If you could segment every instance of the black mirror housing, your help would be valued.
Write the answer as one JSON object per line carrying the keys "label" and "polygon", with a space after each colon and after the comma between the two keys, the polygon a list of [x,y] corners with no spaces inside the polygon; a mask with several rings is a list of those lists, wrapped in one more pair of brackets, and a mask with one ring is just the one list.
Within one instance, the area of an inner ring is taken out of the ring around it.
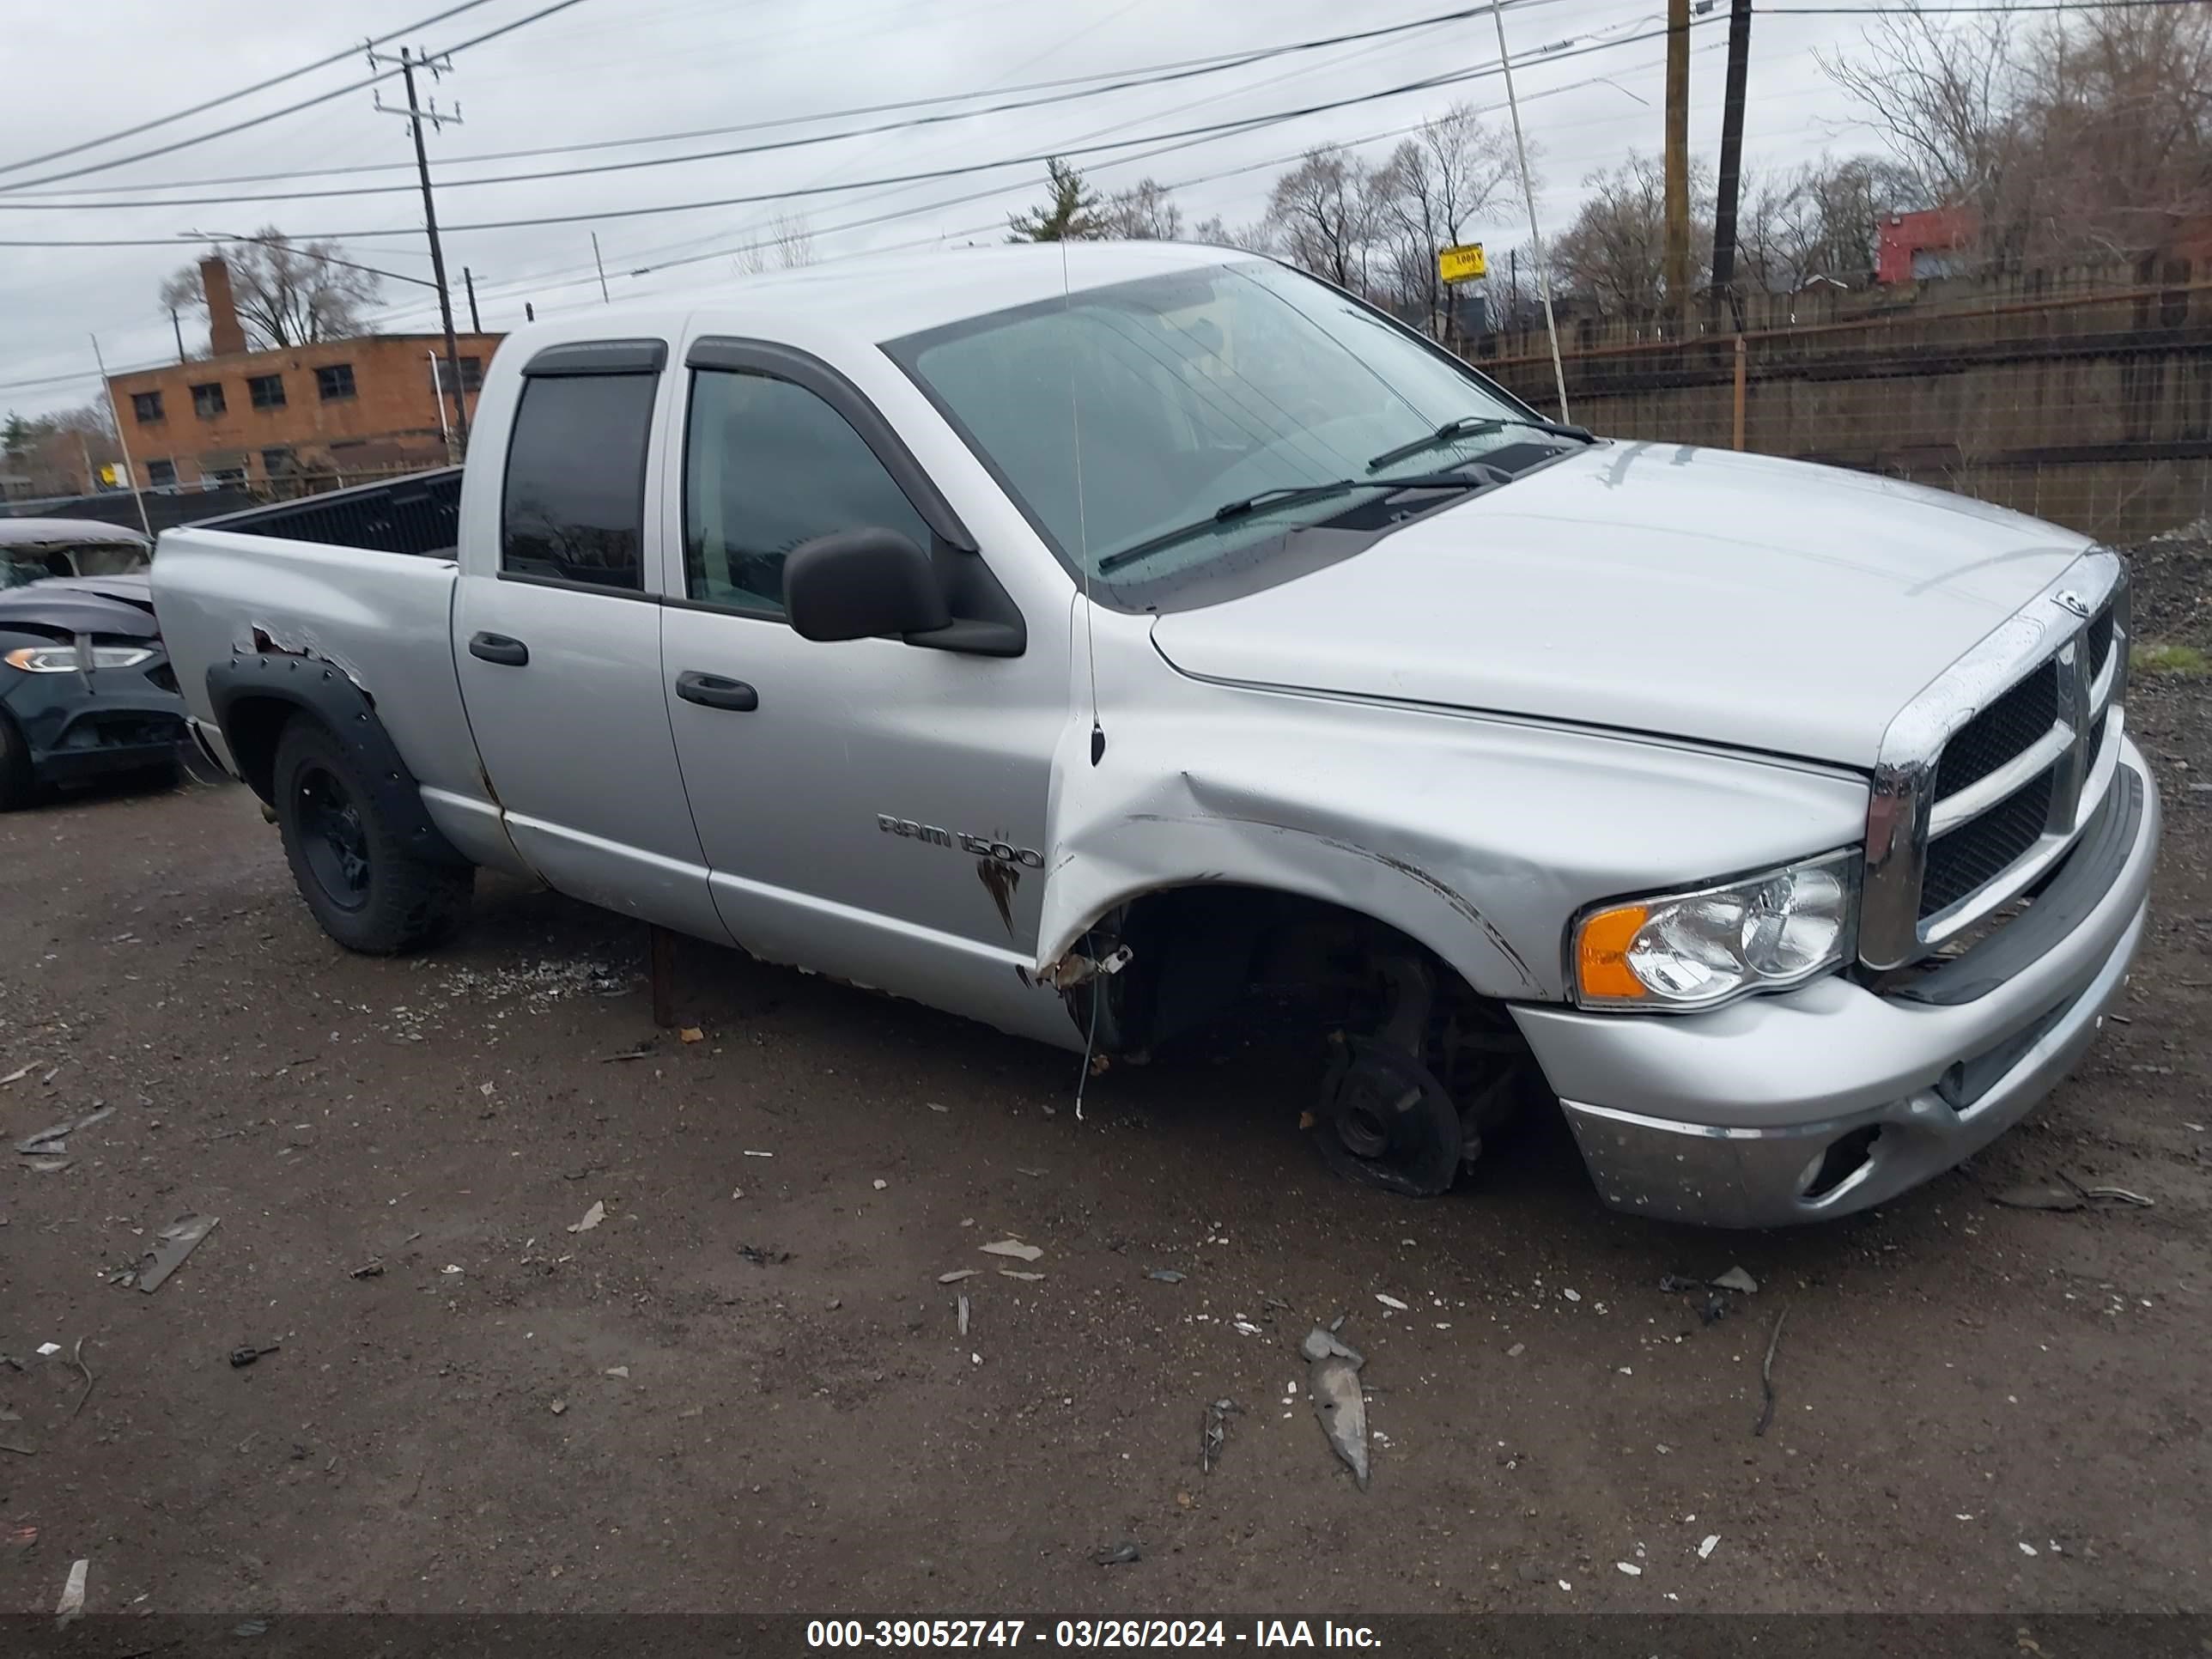
{"label": "black mirror housing", "polygon": [[952,622],[945,593],[928,554],[906,536],[884,527],[864,527],[815,538],[790,550],[783,571],[784,603],[791,627],[805,639],[829,641],[926,632],[947,627]]}

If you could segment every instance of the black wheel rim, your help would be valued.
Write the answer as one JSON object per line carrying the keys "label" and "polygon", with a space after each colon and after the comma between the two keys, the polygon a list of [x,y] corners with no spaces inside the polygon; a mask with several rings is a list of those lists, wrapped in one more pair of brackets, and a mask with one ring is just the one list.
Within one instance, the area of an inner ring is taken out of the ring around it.
{"label": "black wheel rim", "polygon": [[368,902],[370,878],[368,839],[359,806],[342,781],[324,767],[310,766],[297,777],[298,835],[303,857],[320,889],[332,903],[349,911],[360,909]]}

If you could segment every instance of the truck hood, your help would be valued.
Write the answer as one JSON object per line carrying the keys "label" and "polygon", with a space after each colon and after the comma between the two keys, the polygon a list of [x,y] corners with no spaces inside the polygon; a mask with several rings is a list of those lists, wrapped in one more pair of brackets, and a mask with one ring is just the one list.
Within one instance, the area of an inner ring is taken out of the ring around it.
{"label": "truck hood", "polygon": [[1225,681],[1589,724],[1868,767],[1893,716],[1936,676],[2049,584],[2092,543],[2077,533],[1960,496],[1856,471],[1690,447],[1623,441],[1581,450],[1504,486],[1417,519],[1356,555],[1258,593],[1157,620],[1157,647],[1182,672]]}

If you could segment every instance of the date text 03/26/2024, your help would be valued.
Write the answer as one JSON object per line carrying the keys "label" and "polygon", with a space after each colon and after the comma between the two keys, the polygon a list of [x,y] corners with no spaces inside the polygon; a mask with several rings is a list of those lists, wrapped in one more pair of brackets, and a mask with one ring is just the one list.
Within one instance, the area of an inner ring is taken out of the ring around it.
{"label": "date text 03/26/2024", "polygon": [[1376,1633],[1366,1626],[1299,1620],[1255,1620],[1245,1627],[1218,1620],[812,1620],[807,1626],[806,1640],[810,1650],[1011,1648],[1035,1643],[1060,1649],[1223,1648],[1237,1645],[1262,1649],[1292,1648],[1375,1649],[1381,1644]]}

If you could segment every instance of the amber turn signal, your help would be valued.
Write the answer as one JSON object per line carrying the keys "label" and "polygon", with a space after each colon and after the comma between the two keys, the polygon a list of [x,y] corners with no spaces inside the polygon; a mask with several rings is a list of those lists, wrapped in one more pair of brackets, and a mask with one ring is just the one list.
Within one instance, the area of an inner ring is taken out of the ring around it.
{"label": "amber turn signal", "polygon": [[1629,905],[1593,914],[1584,920],[1577,935],[1577,963],[1578,988],[1584,998],[1615,1000],[1641,999],[1649,995],[1649,989],[1630,968],[1626,955],[1636,936],[1650,915],[1646,906]]}

